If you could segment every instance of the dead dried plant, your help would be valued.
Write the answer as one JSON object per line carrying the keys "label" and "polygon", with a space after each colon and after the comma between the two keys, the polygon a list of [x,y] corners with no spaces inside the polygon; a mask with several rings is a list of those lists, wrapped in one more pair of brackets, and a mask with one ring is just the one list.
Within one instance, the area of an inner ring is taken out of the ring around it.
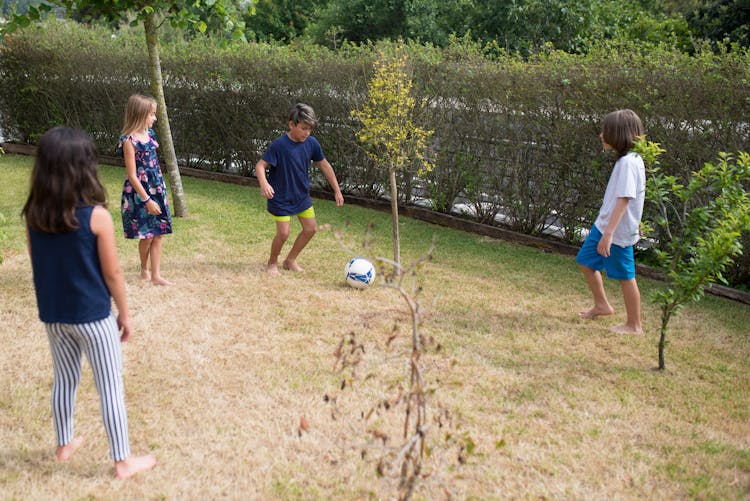
{"label": "dead dried plant", "polygon": [[[430,443],[448,449],[455,449],[457,454],[450,456],[461,465],[474,450],[474,443],[468,433],[461,433],[449,409],[435,398],[439,383],[428,383],[425,378],[425,368],[421,358],[428,352],[440,353],[441,346],[434,338],[421,332],[423,300],[423,287],[420,273],[424,263],[431,261],[435,248],[434,240],[428,250],[407,266],[385,257],[375,257],[376,268],[392,270],[387,274],[382,274],[378,284],[396,292],[408,308],[409,329],[406,343],[400,348],[397,339],[403,335],[397,319],[382,345],[372,347],[384,354],[375,364],[401,358],[406,368],[404,377],[389,381],[386,376],[376,383],[385,386],[384,392],[362,416],[366,438],[361,448],[361,458],[368,459],[368,450],[376,450],[375,460],[377,477],[397,479],[397,500],[407,500],[411,498],[419,481],[431,477],[425,468],[425,461],[432,451]],[[336,406],[347,390],[355,391],[356,383],[367,381],[385,373],[366,366],[369,360],[364,355],[370,350],[354,330],[341,337],[334,353],[334,370],[344,375],[336,395],[326,395],[324,399],[334,407],[332,418],[341,416]],[[392,444],[388,418],[400,421],[400,441]],[[338,241],[347,248],[343,232],[336,230],[335,234]],[[371,239],[369,229],[362,246],[366,249],[370,247]],[[448,483],[444,483],[443,491],[448,498],[452,497]],[[430,306],[433,310],[439,296],[435,296]],[[442,433],[430,433],[435,426]]]}

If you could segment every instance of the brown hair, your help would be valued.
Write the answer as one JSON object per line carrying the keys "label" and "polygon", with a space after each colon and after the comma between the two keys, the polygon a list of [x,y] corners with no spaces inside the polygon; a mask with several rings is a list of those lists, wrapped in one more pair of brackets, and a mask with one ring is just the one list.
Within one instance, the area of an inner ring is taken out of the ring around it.
{"label": "brown hair", "polygon": [[296,125],[301,122],[306,123],[313,127],[318,124],[318,119],[313,109],[308,105],[301,103],[297,103],[290,111],[288,120]]}
{"label": "brown hair", "polygon": [[82,130],[63,127],[56,127],[46,132],[39,141],[34,166],[32,171],[30,193],[21,212],[29,227],[36,231],[48,233],[66,233],[76,230],[79,226],[75,213],[76,207],[96,205],[106,206],[106,192],[98,177],[97,170],[98,162],[96,148],[92,137]]}
{"label": "brown hair", "polygon": [[147,119],[152,107],[157,105],[155,99],[152,97],[140,94],[134,94],[129,97],[125,110],[124,123],[121,131],[121,135],[128,136],[134,132],[145,129]]}
{"label": "brown hair", "polygon": [[645,132],[644,128],[640,119],[635,112],[629,109],[622,109],[610,113],[604,117],[602,124],[602,139],[618,153],[618,157],[621,157],[628,153],[639,136],[643,136]]}

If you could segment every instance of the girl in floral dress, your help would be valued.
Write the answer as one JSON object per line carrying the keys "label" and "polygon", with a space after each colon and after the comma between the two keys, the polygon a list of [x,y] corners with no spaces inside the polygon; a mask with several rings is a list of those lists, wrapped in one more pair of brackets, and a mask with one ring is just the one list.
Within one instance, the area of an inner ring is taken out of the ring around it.
{"label": "girl in floral dress", "polygon": [[140,274],[142,279],[148,280],[157,285],[172,285],[169,281],[163,278],[160,271],[162,248],[162,235],[172,233],[172,224],[165,184],[159,164],[156,150],[158,146],[151,128],[156,120],[156,101],[148,96],[136,94],[131,96],[128,101],[118,151],[123,155],[127,175],[123,188],[121,203],[122,220],[125,237],[131,239],[139,239]]}

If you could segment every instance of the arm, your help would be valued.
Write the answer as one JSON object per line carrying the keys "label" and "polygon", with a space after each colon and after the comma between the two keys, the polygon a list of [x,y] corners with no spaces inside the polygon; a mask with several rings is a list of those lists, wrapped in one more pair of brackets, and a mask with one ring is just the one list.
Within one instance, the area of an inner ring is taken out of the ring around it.
{"label": "arm", "polygon": [[599,254],[605,257],[609,257],[610,253],[610,248],[612,244],[613,234],[626,211],[628,204],[631,199],[626,197],[619,197],[617,201],[610,217],[608,225],[604,232],[602,237],[598,243],[597,250]]}
{"label": "arm", "polygon": [[342,206],[344,203],[344,199],[342,194],[334,171],[332,167],[325,157],[324,159],[317,163],[318,168],[319,168],[327,180],[334,192],[335,201],[337,206]]}
{"label": "arm", "polygon": [[[125,139],[122,144],[126,173],[128,179],[134,190],[142,200],[150,199],[150,196],[143,187],[137,175],[135,160],[135,152],[133,144],[129,139]],[[145,207],[148,213],[152,215],[157,215],[162,213],[158,203],[152,200],[148,200],[145,204]]]}
{"label": "arm", "polygon": [[259,183],[261,194],[264,198],[269,199],[273,198],[274,195],[274,191],[272,187],[268,182],[266,176],[266,169],[270,166],[267,162],[262,159],[257,162],[255,169],[255,173]]}
{"label": "arm", "polygon": [[118,313],[117,321],[118,327],[122,330],[121,341],[127,341],[131,333],[124,279],[117,257],[113,223],[109,212],[104,208],[99,206],[93,209],[90,226],[93,234],[97,237],[97,246],[101,270],[106,284],[117,307]]}

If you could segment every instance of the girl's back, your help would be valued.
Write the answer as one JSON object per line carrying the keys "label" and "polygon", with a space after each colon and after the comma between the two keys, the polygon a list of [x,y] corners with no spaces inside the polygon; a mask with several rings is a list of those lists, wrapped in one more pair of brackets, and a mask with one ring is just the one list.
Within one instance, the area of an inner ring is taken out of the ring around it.
{"label": "girl's back", "polygon": [[[58,461],[68,460],[84,439],[73,434],[75,398],[80,378],[82,357],[84,352],[89,361],[99,395],[102,419],[108,438],[117,478],[126,478],[153,467],[156,460],[151,456],[131,456],[123,388],[121,342],[127,340],[131,332],[124,282],[117,258],[112,219],[105,207],[105,191],[98,178],[96,150],[91,136],[80,130],[58,127],[49,131],[40,139],[31,180],[31,191],[22,212],[27,224],[29,249],[40,318],[44,323],[52,356],[54,379],[51,402],[57,445],[55,456]],[[112,311],[111,298],[119,311],[116,318]]]}
{"label": "girl's back", "polygon": [[75,215],[80,227],[72,232],[60,233],[50,233],[37,231],[29,228],[29,236],[32,266],[40,319],[44,322],[85,323],[106,317],[111,310],[110,295],[101,272],[97,247],[97,239],[91,230],[90,223],[93,206],[76,208]]}

